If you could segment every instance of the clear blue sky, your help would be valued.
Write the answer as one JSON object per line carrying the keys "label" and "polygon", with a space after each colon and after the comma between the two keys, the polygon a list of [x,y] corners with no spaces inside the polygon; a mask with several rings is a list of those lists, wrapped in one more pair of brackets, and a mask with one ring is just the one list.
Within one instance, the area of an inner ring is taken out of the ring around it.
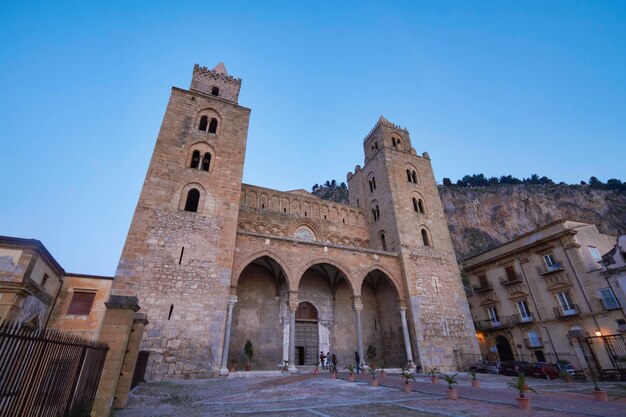
{"label": "clear blue sky", "polygon": [[194,62],[211,67],[223,60],[231,74],[244,79],[239,104],[252,108],[244,181],[281,190],[307,188],[331,178],[344,181],[347,172],[363,162],[362,140],[381,114],[410,130],[415,149],[430,152],[438,181],[474,173],[496,176],[510,174],[521,178],[536,173],[570,184],[594,175],[604,181],[610,178],[626,179],[626,1],[594,1],[322,2],[201,1],[193,2],[63,2],[45,3],[3,0],[0,6],[0,121],[2,128],[0,155],[0,234],[41,239],[67,271],[97,274],[114,274],[172,86],[188,88]]}

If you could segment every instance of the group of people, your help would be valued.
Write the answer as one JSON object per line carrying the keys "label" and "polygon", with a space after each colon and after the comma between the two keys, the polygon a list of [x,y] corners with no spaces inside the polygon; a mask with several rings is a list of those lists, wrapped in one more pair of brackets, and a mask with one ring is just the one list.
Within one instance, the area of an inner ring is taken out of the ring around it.
{"label": "group of people", "polygon": [[325,355],[323,351],[320,351],[320,356],[319,354],[320,361],[321,367],[322,365],[322,370],[326,370],[327,369],[331,371],[329,372],[336,372],[337,361],[337,357],[333,352],[332,356],[328,351]]}
{"label": "group of people", "polygon": [[[319,363],[321,364],[323,370],[327,370],[327,369],[331,372],[336,372],[337,360],[335,353],[332,354],[328,351],[325,355],[323,351],[320,351],[319,357],[320,359]],[[355,355],[356,369],[357,373],[359,373],[363,370],[363,364],[357,351],[355,351]]]}

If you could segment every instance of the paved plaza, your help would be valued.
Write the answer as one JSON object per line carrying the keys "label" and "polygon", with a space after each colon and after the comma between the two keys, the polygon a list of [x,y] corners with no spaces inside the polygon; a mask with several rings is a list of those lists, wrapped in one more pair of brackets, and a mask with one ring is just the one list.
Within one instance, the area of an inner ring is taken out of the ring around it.
{"label": "paved plaza", "polygon": [[626,390],[614,383],[602,383],[611,397],[608,403],[595,402],[590,394],[592,387],[590,383],[565,383],[559,380],[551,381],[528,379],[529,383],[539,394],[529,393],[534,407],[531,412],[524,412],[515,407],[516,391],[506,388],[506,383],[513,378],[497,375],[479,375],[481,389],[472,388],[467,374],[459,374],[458,401],[447,400],[445,383],[432,384],[426,375],[418,375],[411,394],[402,392],[399,375],[389,374],[384,378],[379,378],[380,387],[371,387],[369,376],[358,375],[356,383],[346,381],[347,374],[340,374],[338,379],[332,380],[328,373],[279,376],[258,375],[253,372],[243,378],[233,377],[144,384],[132,391],[127,409],[115,411],[114,417],[139,417],[254,416],[281,417],[336,416],[429,416],[475,416],[479,417],[528,415],[535,417],[578,416],[610,417],[626,416],[626,399],[614,399],[621,394],[626,395]]}

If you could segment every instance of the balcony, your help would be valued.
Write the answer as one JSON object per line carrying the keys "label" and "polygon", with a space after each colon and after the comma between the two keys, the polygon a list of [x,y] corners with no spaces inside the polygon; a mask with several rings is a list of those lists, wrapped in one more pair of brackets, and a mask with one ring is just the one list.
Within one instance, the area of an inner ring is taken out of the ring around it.
{"label": "balcony", "polygon": [[578,306],[574,304],[572,304],[565,308],[561,306],[553,308],[554,313],[556,318],[561,318],[580,315],[580,310]]}
{"label": "balcony", "polygon": [[618,324],[617,329],[618,332],[622,333],[626,333],[626,324]]}
{"label": "balcony", "polygon": [[535,317],[533,313],[528,313],[527,315],[523,316],[519,314],[512,316],[513,320],[516,324],[521,324],[532,323],[535,321]]}
{"label": "balcony", "polygon": [[517,284],[522,282],[522,278],[520,274],[515,274],[515,276],[500,277],[499,280],[500,284],[505,287],[510,285]]}
{"label": "balcony", "polygon": [[524,339],[525,346],[529,349],[540,348],[544,346],[543,341],[541,337],[537,337],[537,338]]}
{"label": "balcony", "polygon": [[564,271],[564,267],[563,267],[561,262],[556,262],[553,264],[545,267],[545,269],[537,268],[540,275],[546,275],[557,272],[562,271]]}
{"label": "balcony", "polygon": [[475,293],[479,293],[493,291],[494,289],[493,284],[487,281],[488,282],[482,282],[477,286],[472,285],[472,288]]}
{"label": "balcony", "polygon": [[608,311],[621,309],[621,306],[617,300],[618,299],[612,298],[605,298],[603,299],[599,299],[598,302],[600,305],[601,309]]}
{"label": "balcony", "polygon": [[499,320],[492,319],[480,320],[474,321],[476,331],[477,330],[487,330],[485,331],[492,330],[501,329],[510,327],[516,324],[514,316],[504,316],[499,318]]}

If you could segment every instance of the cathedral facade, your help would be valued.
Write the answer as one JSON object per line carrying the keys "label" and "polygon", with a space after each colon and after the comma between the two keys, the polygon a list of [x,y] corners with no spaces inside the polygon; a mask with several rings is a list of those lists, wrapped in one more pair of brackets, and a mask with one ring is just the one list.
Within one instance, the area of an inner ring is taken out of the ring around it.
{"label": "cathedral facade", "polygon": [[230,366],[243,367],[243,348],[248,339],[254,347],[253,370],[279,370],[287,360],[290,369],[318,363],[320,351],[336,353],[341,367],[354,362],[355,352],[367,363],[367,347],[375,347],[377,366],[396,367],[408,365],[454,369],[461,353],[478,353],[477,341],[428,153],[417,154],[407,130],[381,117],[363,140],[364,163],[347,174],[349,204],[341,204],[323,200],[303,190],[280,191],[242,183],[250,110],[237,103],[242,80],[229,76],[223,63],[211,69],[195,65],[190,89],[173,88],[115,277],[110,303],[123,306],[125,299],[136,299],[148,321],[139,349],[147,354],[146,380],[207,377],[227,373]]}

